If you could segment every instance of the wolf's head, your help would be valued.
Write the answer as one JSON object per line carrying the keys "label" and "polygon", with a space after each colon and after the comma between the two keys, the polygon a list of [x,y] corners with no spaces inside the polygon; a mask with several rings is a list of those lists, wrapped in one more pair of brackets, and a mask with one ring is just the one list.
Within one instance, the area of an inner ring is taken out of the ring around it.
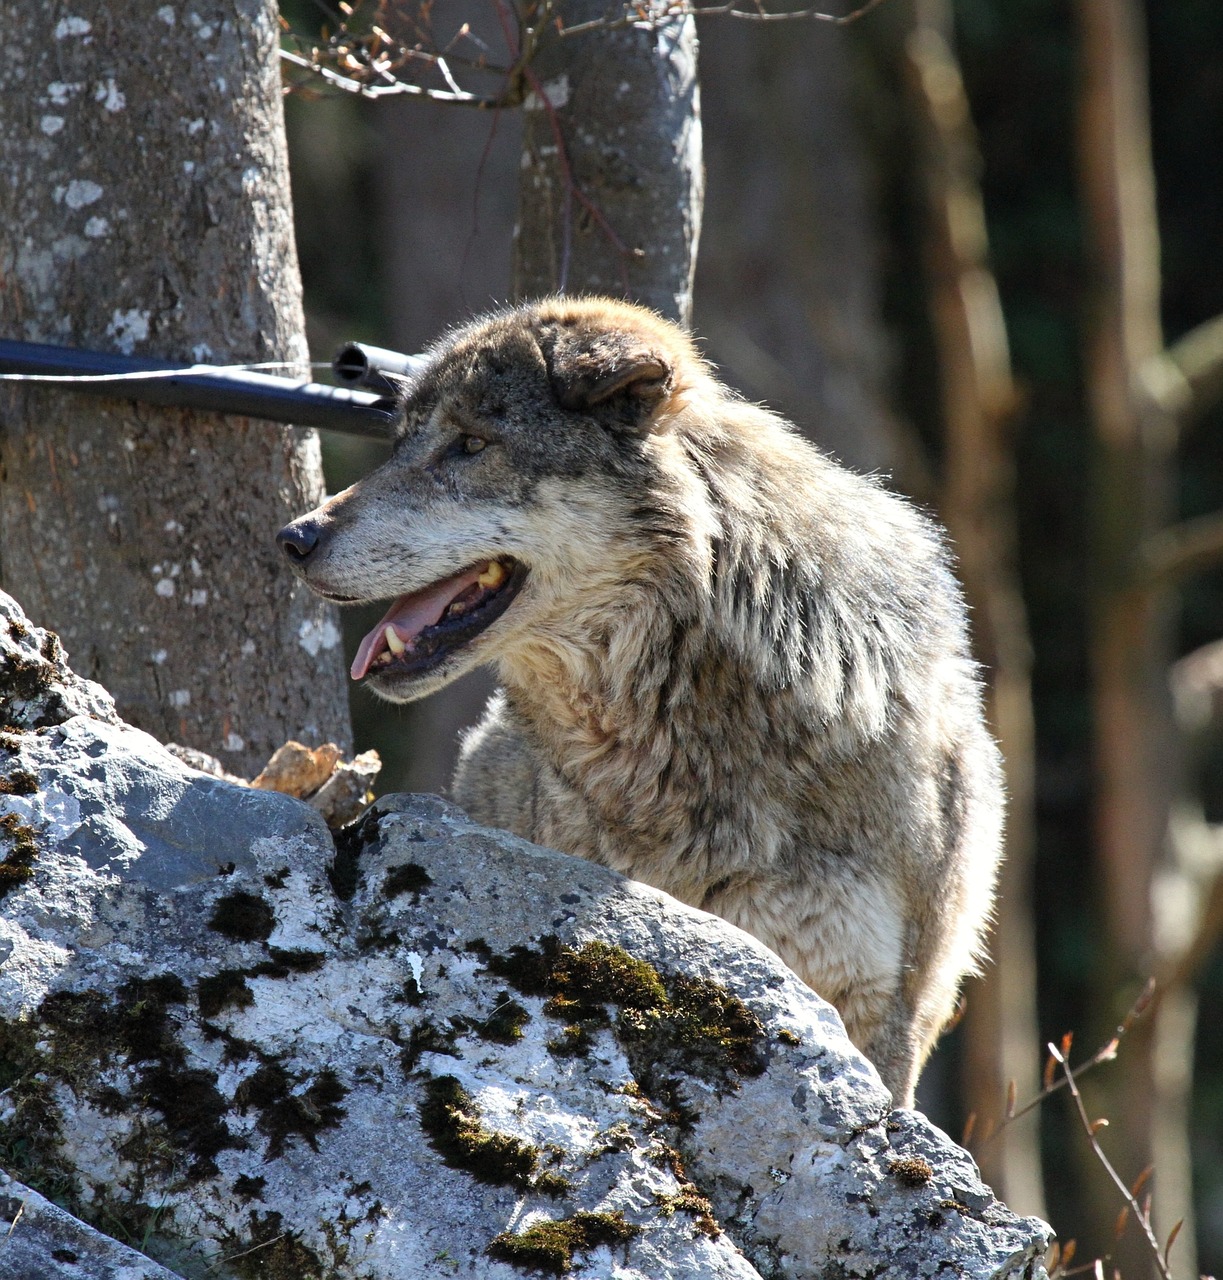
{"label": "wolf's head", "polygon": [[341,604],[390,600],[386,615],[361,643],[351,674],[387,698],[404,702],[422,696],[545,629],[609,627],[624,585],[648,575],[659,547],[685,538],[691,522],[678,518],[686,499],[665,457],[676,448],[670,429],[693,397],[715,386],[686,334],[646,310],[614,301],[554,299],[503,312],[458,330],[432,348],[426,370],[407,389],[392,458],[371,475],[283,529],[277,538],[294,570],[317,594]]}

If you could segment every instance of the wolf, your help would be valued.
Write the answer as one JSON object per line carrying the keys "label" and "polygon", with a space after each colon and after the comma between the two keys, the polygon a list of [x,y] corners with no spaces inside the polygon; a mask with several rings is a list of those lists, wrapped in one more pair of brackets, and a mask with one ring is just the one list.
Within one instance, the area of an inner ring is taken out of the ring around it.
{"label": "wolf", "polygon": [[746,402],[719,382],[686,333],[647,310],[614,300],[554,298],[498,312],[452,331],[429,351],[427,366],[405,391],[394,453],[385,465],[278,534],[292,568],[318,594],[341,605],[391,600],[383,620],[362,640],[350,674],[392,702],[419,699],[481,663],[495,667],[501,687],[464,743],[453,794],[475,819],[642,880],[754,934],[840,1012],[851,1040],[872,1060],[898,1105],[911,1106],[919,1068],[954,1010],[960,980],[980,964],[999,862],[1003,806],[998,751],[984,724],[978,675],[969,653],[965,607],[939,530],[909,503],[833,462],[774,413]]}

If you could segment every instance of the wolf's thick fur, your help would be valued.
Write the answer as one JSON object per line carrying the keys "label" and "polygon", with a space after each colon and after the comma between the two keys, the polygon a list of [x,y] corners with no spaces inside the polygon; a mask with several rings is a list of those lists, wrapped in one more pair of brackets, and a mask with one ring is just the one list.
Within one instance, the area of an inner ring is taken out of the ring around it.
{"label": "wolf's thick fur", "polygon": [[616,301],[556,299],[497,314],[445,338],[410,391],[396,456],[368,478],[288,528],[296,568],[317,591],[336,599],[379,599],[422,589],[467,567],[500,558],[526,567],[525,585],[501,618],[421,676],[371,671],[374,689],[398,701],[420,696],[480,662],[495,665],[503,687],[465,742],[454,794],[475,818],[641,879],[753,932],[840,1010],[852,1039],[872,1058],[900,1104],[910,1104],[918,1069],[953,1009],[960,980],[978,961],[998,864],[1002,807],[997,749],[983,726],[979,687],[967,649],[964,606],[936,529],[907,503],[827,459],[772,413],[745,403],[717,382],[684,333],[648,312]]}

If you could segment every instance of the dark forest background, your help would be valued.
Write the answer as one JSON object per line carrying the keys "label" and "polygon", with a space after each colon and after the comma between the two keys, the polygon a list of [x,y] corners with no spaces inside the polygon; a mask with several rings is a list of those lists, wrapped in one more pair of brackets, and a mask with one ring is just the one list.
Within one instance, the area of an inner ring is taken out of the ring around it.
{"label": "dark forest background", "polygon": [[[949,464],[946,355],[937,332],[937,272],[932,274],[928,150],[912,83],[912,8],[889,0],[849,27],[812,22],[765,26],[709,19],[699,27],[707,196],[694,299],[694,329],[730,384],[778,409],[851,466],[884,472],[919,501],[941,509],[936,475]],[[1095,283],[1078,138],[1083,26],[1071,5],[1050,0],[962,0],[947,23],[974,126],[962,134],[976,150],[992,268],[1009,345],[1014,398],[1003,415],[1004,466],[1013,470],[1019,578],[1030,637],[1034,734],[1031,887],[1015,886],[1000,911],[1026,929],[1035,963],[1036,1013],[1014,1015],[1027,1065],[1017,1088],[1021,1105],[1038,1082],[1046,1043],[1073,1029],[1080,1059],[1102,1044],[1134,999],[1138,975],[1111,964],[1098,849],[1091,634],[1094,480],[1087,342]],[[292,179],[311,348],[318,360],[347,338],[416,352],[447,325],[508,299],[522,127],[516,111],[488,112],[401,99],[374,102],[304,90],[287,99]],[[1214,0],[1179,0],[1148,6],[1150,135],[1158,205],[1163,336],[1169,344],[1223,311],[1223,7]],[[979,1083],[970,1082],[975,985],[968,990],[969,1018],[947,1038],[923,1081],[923,1105],[956,1137],[975,1110],[971,1148],[1017,1210],[1045,1212],[1063,1238],[1080,1239],[1080,1258],[1127,1254],[1108,1229],[1120,1206],[1062,1092],[1039,1108],[1039,1168],[1025,1172],[1022,1124],[993,1139]],[[1158,1072],[1184,1075],[1181,1124],[1192,1169],[1197,1271],[1223,1270],[1223,953],[1207,933],[1181,1002],[1197,1025],[1163,1063],[1140,1029],[1123,1038],[1116,1061],[1094,1068],[1097,1112],[1113,1123],[1099,1138],[1128,1182],[1140,1175],[1146,1153],[1126,1143],[1133,1094],[1118,1084],[1148,1050]],[[376,745],[386,762],[380,788],[444,790],[461,723],[473,719],[488,687],[477,680],[441,703],[389,709],[352,690],[358,748]],[[1223,821],[1223,751],[1213,730],[1218,686],[1206,683],[1207,714],[1189,715],[1162,761],[1174,813],[1190,813],[1206,867],[1194,884],[1207,897]],[[1174,515],[1187,520],[1223,509],[1223,409],[1215,407],[1182,433],[1172,477]],[[1206,566],[1181,582],[1171,620],[1173,658],[1206,653],[1223,635],[1223,568]],[[377,446],[327,439],[328,485],[333,492],[377,461]],[[1172,1250],[1174,1273],[1195,1274],[1190,1241]],[[301,0],[284,12],[299,27],[319,20]],[[1181,1176],[1160,1163],[1157,1137],[1155,1185]],[[350,644],[369,621],[350,618]],[[1126,1277],[1150,1269],[1137,1253]]]}

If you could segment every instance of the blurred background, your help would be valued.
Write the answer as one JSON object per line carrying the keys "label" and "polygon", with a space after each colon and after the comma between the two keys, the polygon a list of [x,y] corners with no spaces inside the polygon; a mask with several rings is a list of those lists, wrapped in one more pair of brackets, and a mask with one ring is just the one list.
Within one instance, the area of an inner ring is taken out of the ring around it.
{"label": "blurred background", "polygon": [[[1104,1047],[1153,975],[1159,986],[1110,1061],[1092,1068],[1081,1083],[1090,1117],[1110,1120],[1094,1137],[1126,1183],[1154,1196],[1159,1242],[1184,1218],[1168,1267],[1178,1277],[1223,1269],[1223,734],[1223,407],[1223,332],[1209,323],[1223,311],[1223,7],[1210,0],[1141,5],[1103,0],[963,0],[955,5],[887,0],[854,23],[748,23],[708,17],[698,27],[706,186],[692,325],[727,382],[779,411],[851,467],[880,474],[945,520],[961,558],[995,729],[1007,753],[1012,827],[990,974],[968,985],[964,1016],[928,1066],[920,1102],[955,1138],[965,1135],[986,1176],[1017,1211],[1042,1213],[1079,1248],[1075,1266],[1104,1256],[1128,1278],[1156,1272],[1132,1218],[1116,1236],[1121,1201],[1064,1089],[1008,1122],[1041,1088],[1047,1043],[1073,1031],[1072,1064]],[[371,102],[308,81],[287,98],[294,203],[312,354],[322,360],[347,338],[417,352],[449,325],[508,299],[523,142],[523,115],[393,97]],[[352,689],[358,746],[382,752],[382,790],[445,790],[462,725],[473,722],[490,686],[477,677],[415,707],[387,707]],[[378,462],[378,445],[326,439],[329,488],[335,492]],[[453,5],[492,44],[499,38],[491,2]],[[299,33],[328,20],[304,0],[283,8]],[[350,645],[374,620],[350,617]]]}

